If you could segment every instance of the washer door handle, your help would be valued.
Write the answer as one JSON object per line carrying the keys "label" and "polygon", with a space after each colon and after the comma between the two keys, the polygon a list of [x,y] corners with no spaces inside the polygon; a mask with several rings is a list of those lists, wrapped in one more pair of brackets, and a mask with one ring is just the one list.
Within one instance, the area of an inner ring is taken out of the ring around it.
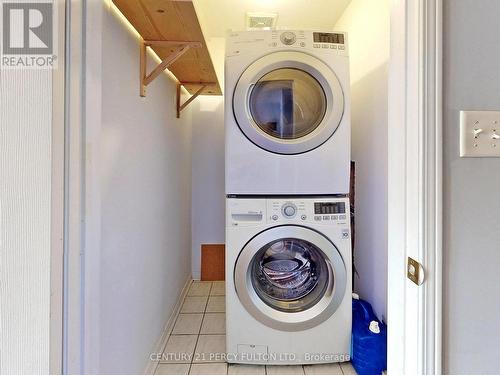
{"label": "washer door handle", "polygon": [[327,291],[326,289],[325,295],[329,297],[333,295],[335,282],[333,267],[328,259],[326,259],[326,265],[327,263],[329,281],[327,287]]}

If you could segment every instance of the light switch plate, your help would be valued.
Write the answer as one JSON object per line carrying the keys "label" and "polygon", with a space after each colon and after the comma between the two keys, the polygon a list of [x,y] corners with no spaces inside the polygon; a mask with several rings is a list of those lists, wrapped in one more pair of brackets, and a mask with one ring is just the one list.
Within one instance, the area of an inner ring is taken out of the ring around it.
{"label": "light switch plate", "polygon": [[460,111],[460,157],[500,157],[500,111]]}

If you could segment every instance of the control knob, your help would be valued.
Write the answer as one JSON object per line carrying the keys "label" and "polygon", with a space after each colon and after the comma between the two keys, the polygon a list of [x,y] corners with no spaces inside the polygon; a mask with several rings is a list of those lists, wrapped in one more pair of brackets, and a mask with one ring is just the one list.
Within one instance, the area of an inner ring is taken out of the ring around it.
{"label": "control knob", "polygon": [[295,205],[291,203],[285,203],[287,204],[283,205],[282,210],[283,215],[289,218],[291,218],[295,216],[297,209]]}
{"label": "control knob", "polygon": [[287,45],[291,45],[295,43],[296,39],[296,35],[292,32],[285,32],[281,34],[280,39],[283,44]]}

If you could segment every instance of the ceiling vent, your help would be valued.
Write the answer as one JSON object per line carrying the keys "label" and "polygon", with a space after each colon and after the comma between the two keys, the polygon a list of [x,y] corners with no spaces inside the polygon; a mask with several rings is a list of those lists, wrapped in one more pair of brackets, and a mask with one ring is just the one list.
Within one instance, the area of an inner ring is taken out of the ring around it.
{"label": "ceiling vent", "polygon": [[247,30],[270,30],[275,28],[278,15],[277,13],[248,12],[246,14],[246,20]]}

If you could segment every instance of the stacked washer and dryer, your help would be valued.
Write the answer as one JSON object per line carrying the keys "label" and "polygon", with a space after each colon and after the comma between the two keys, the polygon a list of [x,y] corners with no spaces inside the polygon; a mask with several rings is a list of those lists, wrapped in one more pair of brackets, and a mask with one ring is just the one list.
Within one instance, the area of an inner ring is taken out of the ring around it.
{"label": "stacked washer and dryer", "polygon": [[228,362],[262,364],[299,364],[349,361],[351,335],[351,289],[352,259],[349,199],[350,153],[349,61],[346,34],[308,31],[248,31],[229,34],[227,39],[225,73],[226,197],[226,326]]}

